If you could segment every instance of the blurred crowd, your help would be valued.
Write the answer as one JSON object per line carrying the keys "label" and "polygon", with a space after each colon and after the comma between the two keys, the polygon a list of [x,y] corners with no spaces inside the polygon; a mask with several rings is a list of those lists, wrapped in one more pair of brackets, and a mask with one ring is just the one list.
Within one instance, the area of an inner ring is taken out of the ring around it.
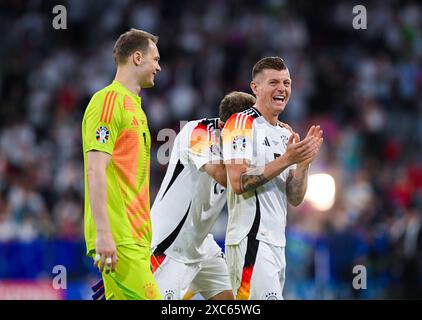
{"label": "blurred crowd", "polygon": [[[319,123],[324,130],[324,146],[316,162],[311,166],[311,173],[324,172],[332,175],[336,182],[336,202],[330,210],[321,212],[306,203],[289,211],[288,226],[286,298],[397,298],[422,297],[422,5],[416,1],[373,1],[364,4],[367,10],[367,30],[354,30],[353,25],[352,1],[325,1],[317,6],[309,1],[187,1],[92,1],[74,0],[64,1],[68,17],[66,30],[54,30],[52,24],[54,2],[38,0],[0,2],[0,29],[4,31],[0,48],[0,243],[19,241],[28,243],[37,239],[83,241],[83,169],[81,143],[81,122],[84,110],[92,94],[112,81],[115,70],[112,54],[113,43],[121,33],[133,26],[158,35],[162,72],[158,74],[155,88],[141,91],[142,103],[148,117],[153,144],[151,154],[151,202],[156,194],[167,167],[157,162],[157,150],[164,142],[157,139],[159,131],[165,128],[180,129],[180,121],[218,116],[218,103],[229,90],[249,91],[252,65],[263,56],[282,56],[289,68],[293,83],[292,98],[279,119],[288,123],[303,136],[312,123]],[[352,268],[362,264],[367,270],[367,290],[354,290]],[[220,222],[216,227],[216,236],[223,242],[225,224]]]}

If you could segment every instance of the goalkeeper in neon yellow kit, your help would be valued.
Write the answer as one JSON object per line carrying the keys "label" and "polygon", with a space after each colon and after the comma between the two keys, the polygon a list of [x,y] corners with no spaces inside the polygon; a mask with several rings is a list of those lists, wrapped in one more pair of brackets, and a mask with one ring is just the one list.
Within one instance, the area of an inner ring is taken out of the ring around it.
{"label": "goalkeeper in neon yellow kit", "polygon": [[145,114],[142,109],[139,93],[142,88],[153,87],[156,73],[160,71],[157,43],[158,38],[142,30],[132,29],[119,37],[113,51],[117,69],[114,81],[108,86],[94,94],[85,112],[82,125],[82,134],[84,161],[85,189],[85,237],[88,255],[92,256],[103,276],[106,299],[162,299],[150,268],[150,253],[151,231],[149,186],[150,172],[149,168],[150,156],[150,135]]}

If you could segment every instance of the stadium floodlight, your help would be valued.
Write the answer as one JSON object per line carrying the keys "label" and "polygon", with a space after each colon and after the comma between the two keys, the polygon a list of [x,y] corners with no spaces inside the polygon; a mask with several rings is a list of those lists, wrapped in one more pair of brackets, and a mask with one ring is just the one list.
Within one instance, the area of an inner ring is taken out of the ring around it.
{"label": "stadium floodlight", "polygon": [[308,186],[307,191],[305,195],[305,200],[309,202],[315,209],[322,211],[327,211],[333,206],[335,198],[335,183],[334,179],[331,175],[324,173],[320,173],[318,174],[313,174],[308,177]]}

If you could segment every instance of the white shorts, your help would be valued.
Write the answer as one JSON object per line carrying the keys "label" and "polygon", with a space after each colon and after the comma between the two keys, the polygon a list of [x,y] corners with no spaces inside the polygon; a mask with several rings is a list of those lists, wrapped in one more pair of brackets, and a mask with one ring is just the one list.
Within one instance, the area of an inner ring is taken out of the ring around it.
{"label": "white shorts", "polygon": [[223,254],[221,251],[218,255],[199,262],[190,264],[179,262],[168,256],[167,255],[154,273],[154,277],[157,283],[161,293],[165,300],[180,300],[188,293],[192,296],[197,293],[200,293],[204,299],[209,299],[222,292],[228,290],[232,290],[226,262]]}
{"label": "white shorts", "polygon": [[282,292],[284,286],[286,265],[285,256],[285,248],[276,246],[257,240],[252,236],[244,238],[238,245],[226,245],[227,263],[234,294],[237,300],[283,300]]}

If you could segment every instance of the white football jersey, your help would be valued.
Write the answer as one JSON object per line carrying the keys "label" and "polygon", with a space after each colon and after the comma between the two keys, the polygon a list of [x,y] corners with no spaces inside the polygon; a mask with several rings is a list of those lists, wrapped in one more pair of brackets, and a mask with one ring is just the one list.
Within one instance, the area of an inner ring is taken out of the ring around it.
{"label": "white football jersey", "polygon": [[[284,247],[286,243],[285,232],[287,213],[287,206],[286,183],[290,170],[295,168],[294,164],[268,182],[252,191],[237,195],[232,189],[229,182],[227,188],[228,221],[225,245],[235,245],[248,235],[256,236],[256,239],[278,246]],[[251,167],[263,167],[279,156],[285,153],[291,132],[278,125],[274,126],[267,122],[257,109],[253,107],[240,113],[234,114],[226,123],[222,132],[224,160],[245,159],[250,162]]]}
{"label": "white football jersey", "polygon": [[205,119],[188,122],[176,137],[171,154],[167,171],[151,210],[152,230],[152,248],[156,257],[169,256],[178,261],[186,263],[198,262],[218,253],[221,249],[214,240],[210,232],[218,216],[226,202],[226,192],[224,187],[219,184],[202,169],[203,165],[211,161],[221,161],[222,159],[218,126],[218,118],[214,119]]}

